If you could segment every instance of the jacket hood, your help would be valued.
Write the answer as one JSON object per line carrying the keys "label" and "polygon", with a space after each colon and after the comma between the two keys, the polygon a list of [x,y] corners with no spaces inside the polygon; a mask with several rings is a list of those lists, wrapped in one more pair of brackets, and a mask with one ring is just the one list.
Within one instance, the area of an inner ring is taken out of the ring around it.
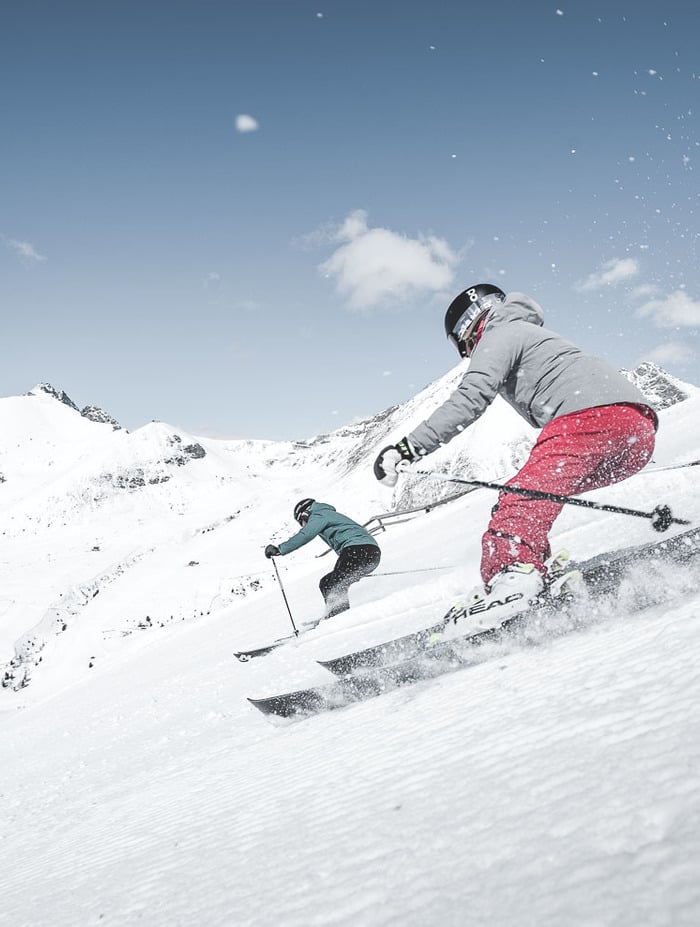
{"label": "jacket hood", "polygon": [[538,303],[526,294],[518,292],[507,293],[506,301],[496,306],[490,314],[490,318],[506,321],[513,320],[519,320],[542,326],[544,321],[544,312]]}
{"label": "jacket hood", "polygon": [[322,502],[315,501],[311,507],[311,512],[326,511],[336,511],[335,507],[329,504]]}

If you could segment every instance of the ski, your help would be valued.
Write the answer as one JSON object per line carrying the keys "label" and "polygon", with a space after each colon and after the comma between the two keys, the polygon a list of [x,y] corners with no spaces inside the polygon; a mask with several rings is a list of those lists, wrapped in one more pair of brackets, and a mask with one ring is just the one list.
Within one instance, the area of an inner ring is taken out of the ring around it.
{"label": "ski", "polygon": [[297,640],[302,636],[317,627],[320,623],[322,619],[302,623],[299,633],[285,636],[274,641],[272,643],[248,650],[234,651],[234,656],[241,662],[248,662],[252,660],[266,655],[293,640]]}
{"label": "ski", "polygon": [[[249,702],[263,713],[287,718],[304,717],[336,709],[371,698],[410,684],[483,662],[476,658],[475,649],[488,642],[496,642],[536,617],[555,613],[566,608],[570,601],[567,596],[527,607],[507,620],[499,627],[445,637],[443,623],[383,644],[329,661],[317,661],[324,667],[339,675],[330,683],[258,699],[248,698]],[[684,563],[700,553],[700,529],[693,529],[668,540],[596,556],[578,566],[589,595],[595,598],[602,598],[618,589],[630,564],[647,561],[651,567],[654,561]],[[386,662],[387,654],[391,655],[398,662]],[[648,604],[642,599],[639,603],[640,609]],[[406,646],[414,648],[406,654]]]}
{"label": "ski", "polygon": [[[506,631],[502,628],[497,630],[491,629],[468,638],[441,642],[398,663],[366,669],[361,672],[346,674],[329,683],[263,698],[248,698],[249,702],[264,714],[275,715],[285,718],[301,718],[346,707],[351,704],[373,698],[405,686],[481,662],[470,658],[459,646],[466,641],[470,646],[490,640],[494,640]],[[513,617],[507,624],[512,625],[522,615]]]}
{"label": "ski", "polygon": [[336,680],[332,683],[259,699],[248,698],[248,701],[264,714],[287,718],[299,715],[305,716],[343,707],[353,702],[360,701],[378,694],[376,679],[370,676],[353,676]]}
{"label": "ski", "polygon": [[[435,636],[444,630],[444,621],[440,620],[436,624],[388,641],[357,653],[365,655],[365,660],[353,665],[365,667],[379,666],[402,660],[407,654],[424,649]],[[322,666],[340,675],[349,672],[350,668],[338,664],[337,668],[333,668],[328,664],[336,664],[335,660],[329,661],[318,661]],[[354,657],[356,654],[349,654],[348,657]],[[341,656],[340,661],[344,660]]]}
{"label": "ski", "polygon": [[448,655],[443,653],[440,660],[436,659],[415,657],[397,664],[357,674],[348,674],[329,683],[264,698],[247,698],[262,713],[286,718],[303,717],[343,708],[350,704],[379,696],[402,686],[448,672],[451,668],[464,667],[469,661],[457,654],[447,664]]}
{"label": "ski", "polygon": [[248,650],[238,651],[234,651],[234,656],[241,662],[246,662],[266,655],[291,640],[297,639],[295,635],[289,635],[268,645]]}
{"label": "ski", "polygon": [[[441,621],[434,625],[406,635],[378,646],[381,651],[381,658],[376,663],[390,662],[394,657],[399,658],[411,647],[419,647],[430,639],[433,634],[440,632],[443,628],[443,622]],[[269,653],[291,640],[297,639],[293,634],[276,641],[269,645],[250,650],[234,652],[234,656],[242,662],[246,662]]]}
{"label": "ski", "polygon": [[[615,592],[619,586],[625,571],[632,562],[653,560],[682,562],[700,552],[700,529],[694,528],[666,540],[597,555],[584,562],[571,564],[569,569],[579,571],[588,594],[595,599]],[[323,667],[338,675],[344,675],[356,669],[381,666],[396,660],[405,659],[435,643],[444,633],[444,621],[440,621],[436,625],[403,637],[324,661],[319,661]],[[488,631],[470,635],[475,642]],[[515,618],[524,619],[522,613]]]}

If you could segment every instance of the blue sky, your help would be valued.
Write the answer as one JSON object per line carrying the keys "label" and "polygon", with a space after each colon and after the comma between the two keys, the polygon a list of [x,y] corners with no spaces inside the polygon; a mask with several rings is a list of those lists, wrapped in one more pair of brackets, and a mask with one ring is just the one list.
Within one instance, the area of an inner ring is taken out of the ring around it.
{"label": "blue sky", "polygon": [[441,327],[445,307],[459,290],[482,280],[531,294],[544,306],[545,324],[622,368],[653,359],[681,378],[700,384],[699,174],[700,12],[696,2],[490,0],[486,3],[403,0],[227,0],[103,0],[5,0],[0,10],[0,304],[4,321],[0,395],[18,395],[44,379],[66,390],[77,404],[98,403],[131,429],[156,418],[203,435],[283,439],[319,434],[408,398],[457,361]]}

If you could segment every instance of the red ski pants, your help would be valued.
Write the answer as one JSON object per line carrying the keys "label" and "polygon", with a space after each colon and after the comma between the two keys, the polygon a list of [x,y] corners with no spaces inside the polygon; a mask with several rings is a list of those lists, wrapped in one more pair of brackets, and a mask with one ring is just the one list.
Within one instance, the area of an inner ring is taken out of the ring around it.
{"label": "red ski pants", "polygon": [[[657,420],[653,411],[644,405],[617,404],[586,409],[555,418],[544,427],[524,466],[506,485],[565,495],[576,495],[621,481],[643,468],[653,453]],[[499,570],[515,562],[531,563],[542,572],[547,572],[543,562],[551,555],[548,534],[554,521],[563,507],[562,503],[534,499],[501,492],[482,542],[481,576],[486,585]]]}

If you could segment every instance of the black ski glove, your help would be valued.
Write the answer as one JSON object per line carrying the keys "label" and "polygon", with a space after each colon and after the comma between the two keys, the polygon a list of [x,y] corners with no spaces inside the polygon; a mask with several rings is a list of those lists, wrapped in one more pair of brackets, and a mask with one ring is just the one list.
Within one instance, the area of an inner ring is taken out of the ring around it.
{"label": "black ski glove", "polygon": [[373,469],[376,479],[385,486],[392,487],[398,482],[398,466],[402,461],[411,462],[417,457],[405,436],[395,445],[385,447],[380,453],[375,461]]}
{"label": "black ski glove", "polygon": [[275,557],[282,555],[278,547],[272,544],[268,544],[265,548],[264,552],[265,556],[269,559]]}

